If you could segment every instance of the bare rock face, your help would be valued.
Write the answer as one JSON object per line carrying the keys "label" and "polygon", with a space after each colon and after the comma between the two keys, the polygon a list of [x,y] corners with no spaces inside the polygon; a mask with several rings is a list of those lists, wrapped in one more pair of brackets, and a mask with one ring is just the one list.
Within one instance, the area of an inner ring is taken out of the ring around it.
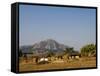
{"label": "bare rock face", "polygon": [[51,39],[46,39],[48,40],[40,41],[40,42],[33,45],[33,49],[40,49],[47,50],[45,49],[52,50],[63,50],[69,47],[67,46],[66,46],[57,42],[56,41]]}
{"label": "bare rock face", "polygon": [[46,56],[52,52],[53,54],[58,55],[62,55],[65,49],[68,48],[69,48],[69,47],[63,44],[61,44],[56,41],[52,39],[46,39],[48,40],[41,41],[30,46],[23,46],[19,49],[21,49],[23,53],[34,53],[34,55],[39,56]]}

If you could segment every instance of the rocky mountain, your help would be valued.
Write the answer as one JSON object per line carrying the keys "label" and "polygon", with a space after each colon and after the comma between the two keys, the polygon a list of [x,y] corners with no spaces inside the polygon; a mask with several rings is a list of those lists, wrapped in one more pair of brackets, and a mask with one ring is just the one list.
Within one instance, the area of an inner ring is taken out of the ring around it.
{"label": "rocky mountain", "polygon": [[32,45],[33,46],[23,46],[19,49],[21,49],[23,53],[33,53],[38,54],[41,55],[39,54],[45,55],[49,52],[58,53],[58,54],[63,52],[66,48],[70,48],[69,47],[63,44],[61,44],[56,41],[51,39],[46,39],[48,40],[41,41]]}
{"label": "rocky mountain", "polygon": [[48,40],[40,41],[39,43],[35,43],[33,46],[33,49],[38,49],[47,50],[45,49],[50,50],[63,50],[69,47],[67,46],[66,46],[57,42],[57,41],[50,39],[46,39]]}

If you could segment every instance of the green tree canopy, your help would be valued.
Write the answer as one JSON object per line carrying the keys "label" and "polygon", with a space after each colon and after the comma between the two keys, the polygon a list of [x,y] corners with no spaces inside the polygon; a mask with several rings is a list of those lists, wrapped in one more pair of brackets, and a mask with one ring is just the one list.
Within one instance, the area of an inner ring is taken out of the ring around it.
{"label": "green tree canopy", "polygon": [[66,48],[65,53],[70,54],[76,52],[73,47],[69,48]]}
{"label": "green tree canopy", "polygon": [[86,45],[81,48],[81,52],[82,56],[95,56],[96,52],[96,45],[92,44],[87,44],[89,45]]}

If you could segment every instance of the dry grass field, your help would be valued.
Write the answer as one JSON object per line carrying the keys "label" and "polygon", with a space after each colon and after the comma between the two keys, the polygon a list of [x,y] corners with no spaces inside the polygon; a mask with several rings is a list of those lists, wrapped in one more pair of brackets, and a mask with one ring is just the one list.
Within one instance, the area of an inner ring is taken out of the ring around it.
{"label": "dry grass field", "polygon": [[23,62],[19,63],[19,69],[20,73],[22,71],[29,71],[42,70],[46,70],[59,69],[66,69],[77,68],[81,68],[92,67],[96,67],[96,58],[94,57],[83,57],[85,58],[81,58],[78,60],[73,59],[75,60],[67,60],[69,61],[63,60],[59,60],[53,61],[49,63],[43,64],[36,64],[32,62],[28,62],[28,63]]}

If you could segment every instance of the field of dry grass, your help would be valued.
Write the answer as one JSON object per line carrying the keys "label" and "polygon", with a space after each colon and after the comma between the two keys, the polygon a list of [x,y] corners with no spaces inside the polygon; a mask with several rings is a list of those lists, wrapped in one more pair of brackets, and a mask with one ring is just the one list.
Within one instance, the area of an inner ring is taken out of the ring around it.
{"label": "field of dry grass", "polygon": [[46,70],[59,69],[65,69],[78,68],[92,67],[96,67],[96,58],[94,57],[89,57],[91,58],[88,57],[84,57],[86,58],[81,58],[78,60],[67,60],[69,61],[64,60],[56,61],[52,61],[51,63],[43,64],[35,64],[31,62],[29,63],[19,63],[19,71],[29,71],[42,70]]}

